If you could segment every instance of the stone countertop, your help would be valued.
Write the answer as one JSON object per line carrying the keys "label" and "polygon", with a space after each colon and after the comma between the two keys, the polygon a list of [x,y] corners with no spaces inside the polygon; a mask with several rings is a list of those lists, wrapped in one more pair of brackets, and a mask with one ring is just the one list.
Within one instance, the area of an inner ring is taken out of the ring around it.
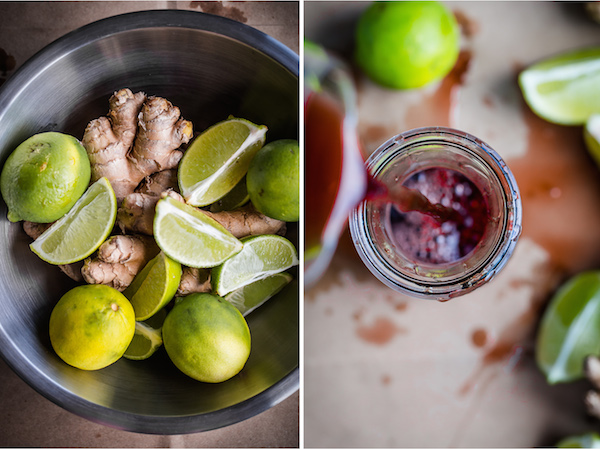
{"label": "stone countertop", "polygon": [[[5,447],[215,447],[299,447],[299,396],[298,392],[269,410],[242,422],[220,429],[194,434],[169,436],[149,435],[126,432],[94,423],[66,411],[38,394],[15,374],[4,361],[0,360],[0,446]],[[49,43],[70,31],[99,19],[122,13],[148,9],[185,9],[221,15],[246,24],[274,37],[297,53],[299,52],[299,6],[297,2],[218,2],[136,1],[129,2],[0,2],[0,84],[10,77],[19,66]]]}
{"label": "stone countertop", "polygon": [[[563,437],[599,429],[600,424],[586,415],[582,397],[590,386],[586,381],[549,386],[534,362],[534,338],[541,313],[558,285],[583,270],[600,268],[600,172],[583,145],[582,128],[553,125],[535,116],[524,102],[517,83],[517,73],[529,64],[567,50],[600,44],[600,26],[585,15],[582,4],[569,2],[468,2],[445,2],[458,18],[462,29],[462,53],[451,75],[435,85],[409,91],[395,91],[378,87],[355,68],[359,114],[359,135],[367,155],[389,138],[405,130],[425,126],[449,126],[471,133],[489,144],[506,160],[520,186],[523,208],[523,233],[513,256],[502,272],[490,283],[465,296],[443,303],[410,298],[386,288],[361,263],[346,232],[343,236],[334,259],[320,282],[304,294],[304,401],[305,447],[528,447],[551,446]],[[353,31],[358,17],[368,2],[304,2],[305,36],[349,58],[353,47]]]}

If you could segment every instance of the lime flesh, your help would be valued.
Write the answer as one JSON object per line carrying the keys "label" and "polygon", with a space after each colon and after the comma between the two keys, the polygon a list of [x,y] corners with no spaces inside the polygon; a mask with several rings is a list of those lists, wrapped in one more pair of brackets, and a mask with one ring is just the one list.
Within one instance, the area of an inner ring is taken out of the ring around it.
{"label": "lime flesh", "polygon": [[134,336],[123,357],[132,360],[145,360],[155,353],[162,344],[162,326],[167,314],[165,309],[162,309],[149,319],[144,321],[136,321],[135,326],[135,331]]}
{"label": "lime flesh", "polygon": [[277,235],[261,235],[242,238],[243,248],[240,252],[212,270],[211,280],[214,291],[221,296],[252,283],[284,271],[298,264],[297,252],[293,244],[285,238]]}
{"label": "lime flesh", "polygon": [[68,264],[82,260],[92,254],[106,239],[110,234],[115,224],[117,209],[117,204],[114,192],[107,178],[101,178],[93,184],[75,204],[69,212],[52,225],[30,245],[31,250],[46,262],[57,265]]}
{"label": "lime flesh", "polygon": [[245,316],[249,314],[275,295],[291,282],[293,278],[289,273],[279,273],[274,275],[247,285],[231,292],[226,295],[225,299],[231,303]]}
{"label": "lime flesh", "polygon": [[556,292],[542,318],[536,341],[536,361],[550,384],[572,381],[584,377],[583,369],[584,359],[590,355],[600,355],[600,271],[592,271],[579,274],[569,280]]}
{"label": "lime flesh", "polygon": [[185,374],[199,381],[213,383],[226,381],[241,371],[250,355],[251,341],[250,331],[244,318],[234,306],[222,298],[208,293],[196,293],[185,297],[174,306],[167,316],[163,326],[163,343],[166,351],[173,363]]}
{"label": "lime flesh", "polygon": [[546,59],[527,68],[519,74],[519,84],[526,102],[537,115],[550,122],[566,125],[582,125],[593,113],[600,113],[600,47],[586,49],[565,53]]}
{"label": "lime flesh", "polygon": [[131,284],[124,290],[123,294],[130,300],[135,312],[137,321],[143,321],[148,319],[165,306],[174,296],[180,283],[182,271],[181,264],[170,258],[161,252],[144,267],[141,272],[137,274]]}
{"label": "lime flesh", "polygon": [[193,207],[169,197],[165,197],[157,202],[154,224],[154,235],[158,245],[169,257],[187,266],[199,268],[206,268],[219,265],[242,249],[242,243],[217,222]]}
{"label": "lime flesh", "polygon": [[0,177],[0,190],[9,210],[8,217],[10,221],[25,220],[40,223],[49,223],[57,220],[67,213],[88,187],[90,180],[90,163],[85,149],[77,139],[69,135],[56,132],[47,132],[34,135],[22,143],[11,153],[3,167]]}
{"label": "lime flesh", "polygon": [[241,180],[246,173],[251,160],[264,143],[267,130],[266,126],[258,126],[246,120],[237,118],[231,118],[214,125],[206,130],[195,139],[186,151],[180,163],[178,171],[178,179],[180,190],[187,203],[196,206],[203,206],[210,205],[224,196]]}
{"label": "lime flesh", "polygon": [[103,368],[117,361],[124,353],[133,338],[135,330],[135,321],[133,308],[127,299],[119,291],[104,285],[82,285],[74,288],[68,292],[58,301],[51,314],[49,326],[51,344],[59,357],[68,364],[84,370],[95,370]]}

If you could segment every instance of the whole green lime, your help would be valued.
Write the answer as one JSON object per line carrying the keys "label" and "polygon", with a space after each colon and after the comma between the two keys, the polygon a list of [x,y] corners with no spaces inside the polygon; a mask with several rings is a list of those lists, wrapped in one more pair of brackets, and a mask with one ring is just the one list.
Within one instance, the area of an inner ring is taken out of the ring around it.
{"label": "whole green lime", "polygon": [[356,40],[355,57],[360,68],[372,79],[383,86],[400,89],[418,88],[438,80],[446,76],[457,62],[460,46],[460,31],[454,15],[441,3],[433,1],[385,1],[372,3],[360,17],[356,31]]}
{"label": "whole green lime", "polygon": [[163,344],[168,355],[177,368],[187,375],[202,382],[217,383],[228,380],[242,370],[250,354],[251,342],[250,330],[241,313],[228,301],[218,296],[207,293],[196,293],[185,297],[176,304],[167,316],[162,328]]}
{"label": "whole green lime", "polygon": [[0,189],[2,196],[8,207],[8,219],[14,222],[22,220],[43,223],[53,222],[67,213],[89,186],[91,172],[89,159],[85,148],[75,137],[57,132],[45,132],[33,136],[23,142],[11,153],[3,167],[0,177]]}
{"label": "whole green lime", "polygon": [[135,316],[133,308],[125,296],[115,289],[104,285],[79,285],[66,293],[58,302],[51,313],[49,329],[51,343],[58,356],[64,361],[70,365],[83,370],[95,370],[103,368],[115,362],[123,355],[133,338],[135,331]]}
{"label": "whole green lime", "polygon": [[290,139],[282,139],[267,144],[255,155],[250,164],[246,178],[248,194],[253,205],[260,212],[272,218],[289,222],[299,221],[300,212],[299,205],[299,146],[298,141]]}

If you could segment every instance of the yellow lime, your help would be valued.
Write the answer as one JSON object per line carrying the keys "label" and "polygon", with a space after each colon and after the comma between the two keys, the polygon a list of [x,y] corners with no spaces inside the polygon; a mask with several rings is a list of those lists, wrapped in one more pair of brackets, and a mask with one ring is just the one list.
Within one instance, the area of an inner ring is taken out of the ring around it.
{"label": "yellow lime", "polygon": [[162,326],[167,315],[166,310],[163,308],[146,321],[136,321],[135,326],[135,330],[134,337],[122,357],[132,360],[145,360],[155,353],[158,348],[162,345]]}
{"label": "yellow lime", "polygon": [[123,293],[130,301],[134,309],[137,321],[143,321],[148,319],[161,309],[174,297],[180,282],[182,273],[182,268],[180,263],[170,258],[162,252],[155,257],[137,274],[132,282],[123,292]]}
{"label": "yellow lime", "polygon": [[241,313],[231,304],[223,298],[207,293],[196,293],[185,297],[174,306],[167,316],[162,329],[164,347],[172,362],[185,374],[199,381],[214,383],[226,381],[241,371],[249,357],[251,346],[251,337],[249,328]]}
{"label": "yellow lime", "polygon": [[0,187],[2,195],[8,207],[8,219],[14,222],[22,220],[43,223],[53,222],[67,213],[88,187],[90,180],[90,163],[85,149],[75,137],[57,132],[47,132],[34,135],[22,143],[11,153],[3,167],[0,177]]}
{"label": "yellow lime", "polygon": [[551,300],[542,318],[536,341],[536,362],[545,375],[550,384],[575,380],[584,377],[583,366],[585,357],[589,355],[600,355],[600,271],[591,271],[576,275],[564,284],[556,293]]}
{"label": "yellow lime", "polygon": [[356,42],[355,55],[359,67],[376,82],[384,86],[400,89],[416,88],[421,87],[445,77],[457,62],[460,46],[460,31],[455,17],[442,3],[433,1],[383,1],[372,3],[361,16],[357,26],[355,38]]}
{"label": "yellow lime", "polygon": [[93,184],[75,204],[68,213],[53,224],[39,237],[30,246],[31,250],[46,262],[57,265],[68,264],[82,260],[92,254],[106,239],[110,235],[115,223],[117,211],[117,204],[115,194],[107,178],[101,178]]}
{"label": "yellow lime", "polygon": [[182,203],[170,197],[166,197],[158,201],[154,221],[154,236],[159,247],[171,258],[189,267],[204,268],[219,265],[242,249],[242,243],[217,222],[193,207]]}
{"label": "yellow lime", "polygon": [[581,435],[573,436],[565,438],[558,442],[556,447],[561,448],[600,448],[600,435],[595,432],[590,432]]}
{"label": "yellow lime", "polygon": [[214,291],[221,296],[252,283],[284,271],[298,264],[297,251],[293,244],[285,238],[277,235],[259,235],[242,238],[243,249],[237,254],[218,266],[212,269],[211,280]]}
{"label": "yellow lime", "polygon": [[117,361],[123,354],[132,340],[135,330],[135,320],[133,308],[127,299],[117,290],[107,286],[98,284],[78,286],[67,292],[58,302],[51,313],[49,329],[51,343],[58,356],[69,365],[85,370],[95,370],[103,368]]}
{"label": "yellow lime", "polygon": [[246,183],[246,177],[244,176],[239,183],[235,185],[231,191],[230,191],[223,197],[210,206],[210,212],[230,211],[242,206],[250,200]]}
{"label": "yellow lime", "polygon": [[250,164],[247,175],[247,186],[251,201],[255,208],[269,217],[288,222],[294,222],[299,220],[300,213],[299,202],[299,157],[300,153],[298,141],[289,139],[282,139],[270,143],[263,147],[254,157]]}
{"label": "yellow lime", "polygon": [[242,287],[227,294],[224,298],[231,303],[245,316],[263,304],[283,289],[286,285],[290,283],[293,278],[289,273],[279,273],[252,283]]}
{"label": "yellow lime", "polygon": [[186,151],[180,163],[178,171],[178,179],[180,190],[187,203],[196,206],[203,206],[210,205],[224,196],[241,180],[246,173],[250,162],[256,153],[264,144],[267,127],[256,125],[246,120],[238,118],[230,118],[212,126],[206,130],[195,139]]}
{"label": "yellow lime", "polygon": [[582,125],[593,113],[600,113],[600,47],[577,50],[561,54],[544,60],[533,65],[522,71],[519,75],[519,84],[526,101],[535,114],[548,121],[559,124],[568,125]]}

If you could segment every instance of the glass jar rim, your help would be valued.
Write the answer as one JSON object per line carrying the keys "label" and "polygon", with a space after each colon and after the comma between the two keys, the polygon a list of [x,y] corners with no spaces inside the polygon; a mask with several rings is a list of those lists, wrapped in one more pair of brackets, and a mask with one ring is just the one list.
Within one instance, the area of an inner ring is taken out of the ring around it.
{"label": "glass jar rim", "polygon": [[387,258],[382,249],[376,246],[369,228],[368,201],[364,201],[351,213],[349,221],[350,232],[356,249],[363,262],[378,279],[393,289],[416,297],[443,300],[463,295],[491,280],[504,266],[514,250],[521,231],[522,210],[519,191],[514,177],[507,165],[497,152],[480,139],[466,132],[451,128],[435,126],[413,129],[399,134],[389,139],[377,148],[367,160],[365,164],[370,174],[375,178],[387,167],[408,151],[421,146],[436,143],[442,146],[450,146],[478,158],[478,162],[490,169],[498,179],[504,200],[505,213],[501,224],[498,228],[496,240],[489,251],[476,265],[467,269],[457,277],[447,278],[440,276],[428,278],[411,277],[398,268]]}

